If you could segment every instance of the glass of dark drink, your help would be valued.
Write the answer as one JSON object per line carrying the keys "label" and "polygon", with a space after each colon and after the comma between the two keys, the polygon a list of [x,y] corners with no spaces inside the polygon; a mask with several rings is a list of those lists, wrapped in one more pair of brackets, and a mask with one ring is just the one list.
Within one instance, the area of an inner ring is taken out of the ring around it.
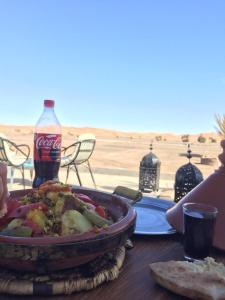
{"label": "glass of dark drink", "polygon": [[214,230],[216,218],[218,212],[217,208],[209,205],[193,203],[187,203],[183,205],[184,223],[184,258],[190,261],[197,260],[201,260],[209,256],[211,251],[213,239]]}

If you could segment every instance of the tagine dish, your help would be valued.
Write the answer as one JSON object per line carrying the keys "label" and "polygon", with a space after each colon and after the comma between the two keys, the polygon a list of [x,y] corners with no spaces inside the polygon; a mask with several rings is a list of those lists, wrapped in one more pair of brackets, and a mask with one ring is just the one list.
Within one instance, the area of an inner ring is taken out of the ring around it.
{"label": "tagine dish", "polygon": [[7,201],[7,214],[0,219],[0,266],[18,270],[32,271],[44,273],[48,271],[70,268],[79,265],[83,264],[105,253],[125,244],[127,239],[131,236],[134,231],[136,218],[136,214],[133,208],[122,198],[118,196],[94,190],[89,190],[82,188],[72,188],[68,185],[53,181],[48,181],[36,189],[12,191]]}

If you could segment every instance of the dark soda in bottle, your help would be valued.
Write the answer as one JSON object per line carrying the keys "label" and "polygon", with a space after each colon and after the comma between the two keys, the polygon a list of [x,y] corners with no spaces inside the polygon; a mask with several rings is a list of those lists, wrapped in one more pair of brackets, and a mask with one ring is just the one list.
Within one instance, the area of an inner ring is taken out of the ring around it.
{"label": "dark soda in bottle", "polygon": [[61,126],[58,120],[54,111],[54,100],[44,100],[44,110],[37,123],[35,127],[34,136],[34,161],[35,177],[33,183],[33,188],[39,187],[43,183],[48,180],[58,180],[58,173],[60,165],[61,153]]}

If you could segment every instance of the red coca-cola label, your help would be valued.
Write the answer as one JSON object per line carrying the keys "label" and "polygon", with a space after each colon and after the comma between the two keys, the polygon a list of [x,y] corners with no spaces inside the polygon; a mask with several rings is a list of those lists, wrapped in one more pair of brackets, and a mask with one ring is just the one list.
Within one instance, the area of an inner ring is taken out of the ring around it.
{"label": "red coca-cola label", "polygon": [[34,136],[34,160],[39,161],[60,161],[61,153],[61,134],[53,134],[39,133],[35,133]]}

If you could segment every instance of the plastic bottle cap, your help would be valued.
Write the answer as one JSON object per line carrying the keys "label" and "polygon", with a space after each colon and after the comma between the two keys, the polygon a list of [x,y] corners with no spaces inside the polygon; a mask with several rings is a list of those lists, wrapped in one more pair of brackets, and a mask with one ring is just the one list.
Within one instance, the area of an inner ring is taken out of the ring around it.
{"label": "plastic bottle cap", "polygon": [[47,99],[45,100],[44,101],[44,106],[50,108],[54,107],[54,100],[51,100]]}

